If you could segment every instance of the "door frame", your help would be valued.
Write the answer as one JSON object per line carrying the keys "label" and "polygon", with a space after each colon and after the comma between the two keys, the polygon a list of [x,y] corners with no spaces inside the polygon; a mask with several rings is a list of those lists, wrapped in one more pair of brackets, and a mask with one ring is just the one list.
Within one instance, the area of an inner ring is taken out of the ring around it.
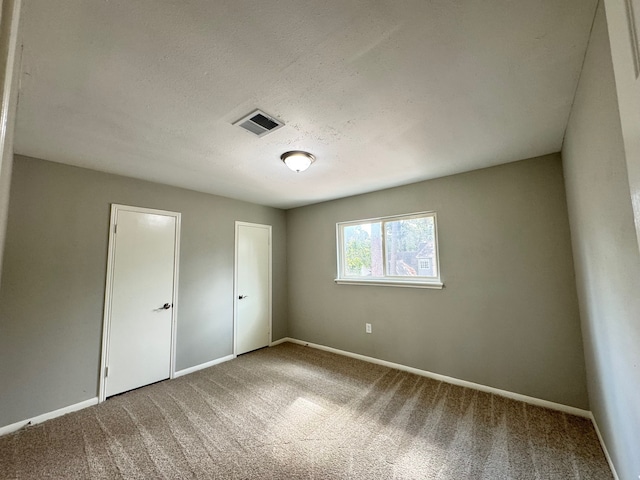
{"label": "door frame", "polygon": [[234,266],[233,309],[233,355],[237,357],[237,352],[238,324],[237,320],[238,306],[238,258],[239,230],[241,226],[260,228],[268,230],[268,304],[269,330],[268,347],[272,342],[272,253],[272,225],[266,225],[239,221],[235,221],[235,233]]}
{"label": "door frame", "polygon": [[171,322],[170,376],[170,378],[174,378],[175,374],[176,335],[177,325],[178,297],[179,262],[181,221],[181,213],[119,204],[113,203],[111,206],[106,280],[104,306],[102,337],[101,358],[99,373],[99,389],[98,402],[106,401],[106,369],[109,360],[108,355],[110,337],[111,309],[113,286],[113,273],[115,258],[115,253],[117,216],[119,211],[127,211],[131,212],[163,215],[176,218],[174,260],[174,268]]}

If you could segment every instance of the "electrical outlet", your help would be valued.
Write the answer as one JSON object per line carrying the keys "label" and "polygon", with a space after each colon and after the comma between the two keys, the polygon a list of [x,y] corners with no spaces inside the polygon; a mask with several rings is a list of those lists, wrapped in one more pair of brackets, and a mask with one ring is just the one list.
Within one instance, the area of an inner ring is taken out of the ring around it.
{"label": "electrical outlet", "polygon": [[366,323],[365,326],[365,330],[367,334],[371,334],[372,332],[372,327],[371,323]]}

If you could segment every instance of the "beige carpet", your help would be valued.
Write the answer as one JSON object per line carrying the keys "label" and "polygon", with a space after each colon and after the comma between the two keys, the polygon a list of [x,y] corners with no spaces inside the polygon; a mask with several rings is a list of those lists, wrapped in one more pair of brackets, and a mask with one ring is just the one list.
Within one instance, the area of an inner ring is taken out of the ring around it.
{"label": "beige carpet", "polygon": [[586,479],[604,480],[612,477],[590,421],[321,351],[285,343],[175,380],[163,382],[115,397],[102,404],[0,438],[0,479],[148,478],[293,479]]}

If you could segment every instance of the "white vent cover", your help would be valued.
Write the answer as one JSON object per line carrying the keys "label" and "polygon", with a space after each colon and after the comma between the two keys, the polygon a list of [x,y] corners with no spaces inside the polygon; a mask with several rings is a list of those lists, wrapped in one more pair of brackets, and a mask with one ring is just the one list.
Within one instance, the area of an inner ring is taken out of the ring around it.
{"label": "white vent cover", "polygon": [[284,123],[260,110],[256,110],[248,115],[233,123],[233,125],[237,125],[258,136],[261,137],[282,127]]}

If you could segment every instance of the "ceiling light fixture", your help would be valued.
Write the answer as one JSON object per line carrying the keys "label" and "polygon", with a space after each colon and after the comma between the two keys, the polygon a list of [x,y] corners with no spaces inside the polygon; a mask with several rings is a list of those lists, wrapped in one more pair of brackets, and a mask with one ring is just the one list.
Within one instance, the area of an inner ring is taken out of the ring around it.
{"label": "ceiling light fixture", "polygon": [[280,158],[286,165],[290,169],[295,172],[301,172],[306,170],[315,160],[315,156],[307,152],[301,151],[289,151],[282,154]]}

